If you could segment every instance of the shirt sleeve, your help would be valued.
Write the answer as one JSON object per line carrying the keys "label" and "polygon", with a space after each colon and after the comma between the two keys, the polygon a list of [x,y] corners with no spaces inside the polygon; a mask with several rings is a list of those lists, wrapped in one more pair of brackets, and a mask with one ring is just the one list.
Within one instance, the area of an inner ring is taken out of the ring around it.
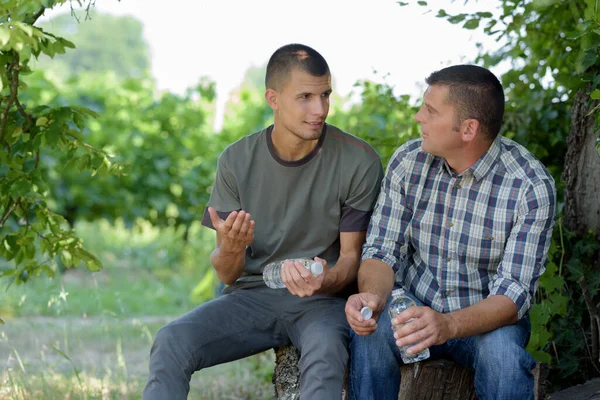
{"label": "shirt sleeve", "polygon": [[355,183],[348,198],[342,206],[342,212],[340,220],[340,232],[354,232],[367,230],[372,211],[380,189],[383,172],[381,161],[377,158],[366,170],[364,174]]}
{"label": "shirt sleeve", "polygon": [[518,310],[518,319],[522,318],[530,309],[540,276],[544,272],[553,229],[556,198],[556,191],[552,181],[546,179],[532,186],[518,204],[517,220],[510,234],[506,244],[503,258],[498,267],[496,278],[489,283],[490,295],[505,295],[512,299]]}
{"label": "shirt sleeve", "polygon": [[405,155],[402,146],[390,160],[386,174],[381,185],[381,189],[367,232],[367,238],[363,247],[362,260],[371,259],[378,259],[393,267],[397,265],[401,259],[401,249],[406,242],[406,233],[412,218],[412,211],[406,205],[406,201],[404,185],[406,176],[406,169],[402,162]]}
{"label": "shirt sleeve", "polygon": [[205,226],[214,229],[208,211],[208,206],[215,208],[222,219],[226,219],[231,212],[241,209],[241,202],[239,196],[238,185],[234,175],[228,167],[226,161],[225,152],[219,157],[215,179],[212,189],[210,198],[205,209],[201,223]]}

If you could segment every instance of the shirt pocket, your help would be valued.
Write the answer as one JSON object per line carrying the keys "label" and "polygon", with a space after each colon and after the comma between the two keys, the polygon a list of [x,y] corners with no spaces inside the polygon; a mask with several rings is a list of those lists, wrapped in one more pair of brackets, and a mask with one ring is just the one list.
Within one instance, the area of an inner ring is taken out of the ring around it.
{"label": "shirt pocket", "polygon": [[496,220],[491,224],[487,224],[479,229],[474,229],[466,235],[467,240],[459,244],[458,249],[459,259],[461,264],[473,269],[480,269],[495,272],[504,255],[504,252],[511,228],[513,222],[509,221]]}

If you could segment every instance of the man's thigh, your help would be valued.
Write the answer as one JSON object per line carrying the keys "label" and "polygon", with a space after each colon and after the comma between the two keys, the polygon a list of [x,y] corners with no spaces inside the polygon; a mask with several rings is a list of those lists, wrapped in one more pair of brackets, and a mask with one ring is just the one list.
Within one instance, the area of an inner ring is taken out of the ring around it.
{"label": "man's thigh", "polygon": [[247,289],[238,289],[200,306],[165,327],[173,336],[173,340],[178,340],[190,347],[197,362],[199,368],[205,368],[210,366],[235,360],[255,354],[271,348],[288,344],[289,340],[279,320],[277,306],[281,297],[281,292],[264,287]]}
{"label": "man's thigh", "polygon": [[513,354],[508,354],[507,349],[516,348],[525,349],[530,336],[530,323],[527,315],[515,324],[502,327],[493,331],[476,336],[456,339],[451,340],[445,344],[438,346],[432,346],[432,357],[441,357],[453,359],[460,364],[467,367],[474,368],[478,357],[483,358],[496,354],[501,355],[497,358],[508,360]]}
{"label": "man's thigh", "polygon": [[328,295],[316,295],[311,297],[299,298],[293,296],[286,303],[286,307],[282,313],[282,318],[291,341],[293,345],[302,351],[302,347],[309,345],[327,346],[331,344],[340,343],[346,348],[349,338],[350,329],[344,311],[346,299]]}

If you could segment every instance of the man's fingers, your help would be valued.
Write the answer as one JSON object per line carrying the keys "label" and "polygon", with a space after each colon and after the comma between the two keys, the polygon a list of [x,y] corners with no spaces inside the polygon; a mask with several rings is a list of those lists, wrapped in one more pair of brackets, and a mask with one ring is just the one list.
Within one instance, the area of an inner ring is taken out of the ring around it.
{"label": "man's fingers", "polygon": [[222,220],[215,209],[211,207],[208,207],[208,210],[211,221],[214,228],[216,229],[218,225],[222,224]]}
{"label": "man's fingers", "polygon": [[246,236],[248,231],[250,228],[251,215],[249,213],[245,213],[245,215],[241,224],[239,231],[241,236]]}
{"label": "man's fingers", "polygon": [[223,228],[222,233],[226,234],[230,232],[234,223],[237,218],[238,214],[238,211],[234,211],[229,214],[227,218],[222,225]]}
{"label": "man's fingers", "polygon": [[247,240],[252,241],[254,237],[255,223],[255,221],[250,219],[249,228],[246,234],[246,236]]}
{"label": "man's fingers", "polygon": [[240,231],[241,228],[247,213],[242,210],[237,213],[237,214],[235,219],[234,219],[229,232],[230,234],[235,236],[239,235]]}

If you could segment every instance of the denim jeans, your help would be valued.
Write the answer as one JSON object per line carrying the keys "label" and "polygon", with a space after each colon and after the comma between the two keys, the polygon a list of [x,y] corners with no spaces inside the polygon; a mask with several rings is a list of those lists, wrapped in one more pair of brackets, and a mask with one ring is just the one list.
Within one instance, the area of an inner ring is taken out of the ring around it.
{"label": "denim jeans", "polygon": [[[500,400],[525,400],[534,398],[533,393],[534,378],[531,371],[536,363],[525,349],[529,339],[530,329],[529,318],[525,317],[516,323],[481,335],[451,340],[444,344],[430,347],[431,358],[444,358],[452,360],[475,371],[474,383],[477,396],[481,400],[495,399]],[[396,345],[387,309],[379,315],[377,331],[367,336],[358,336],[351,331],[349,385],[349,396],[351,400],[397,400],[400,383],[400,367],[402,362],[399,350]],[[415,299],[419,305],[423,304]]]}

